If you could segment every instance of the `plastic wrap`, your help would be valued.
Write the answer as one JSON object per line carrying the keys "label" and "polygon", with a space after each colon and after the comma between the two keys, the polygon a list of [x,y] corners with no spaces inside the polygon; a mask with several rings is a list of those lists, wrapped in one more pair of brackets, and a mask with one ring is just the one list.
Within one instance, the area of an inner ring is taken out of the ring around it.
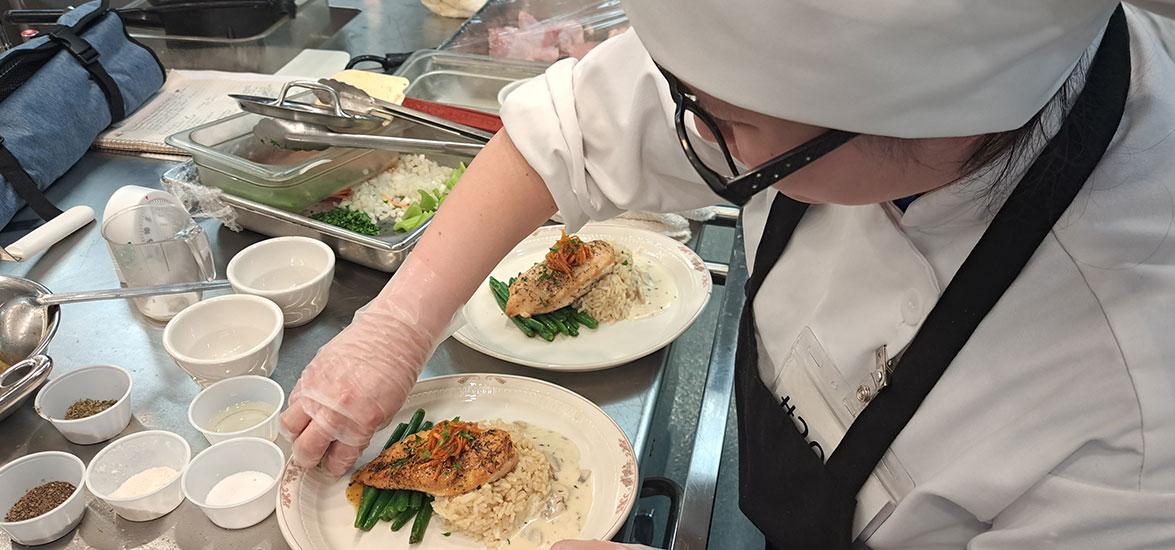
{"label": "plastic wrap", "polygon": [[221,199],[223,192],[219,189],[205,186],[199,182],[197,170],[193,162],[188,162],[180,166],[180,170],[169,172],[174,178],[166,177],[161,180],[164,189],[179,199],[195,219],[218,219],[226,228],[239,233],[243,228],[236,222],[237,214],[233,209]]}
{"label": "plastic wrap", "polygon": [[491,0],[476,14],[441,49],[503,58],[550,62],[566,57],[580,58],[601,42],[626,30],[629,24],[618,0]]}

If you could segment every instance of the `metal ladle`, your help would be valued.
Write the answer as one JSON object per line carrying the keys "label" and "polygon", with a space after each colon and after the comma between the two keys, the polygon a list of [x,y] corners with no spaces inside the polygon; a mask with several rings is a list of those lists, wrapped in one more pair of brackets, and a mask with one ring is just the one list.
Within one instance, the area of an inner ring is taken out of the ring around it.
{"label": "metal ladle", "polygon": [[0,356],[8,364],[25,359],[30,354],[42,351],[56,326],[58,315],[54,306],[71,303],[185,293],[227,288],[231,285],[226,280],[204,281],[138,288],[124,288],[105,290],[53,294],[36,282],[20,277],[0,276],[0,342],[4,348]]}
{"label": "metal ladle", "polygon": [[412,138],[336,133],[310,123],[274,118],[263,118],[254,127],[253,134],[263,141],[282,148],[294,150],[320,150],[332,146],[387,150],[408,153],[426,153],[474,156],[485,146],[479,143],[465,143]]}

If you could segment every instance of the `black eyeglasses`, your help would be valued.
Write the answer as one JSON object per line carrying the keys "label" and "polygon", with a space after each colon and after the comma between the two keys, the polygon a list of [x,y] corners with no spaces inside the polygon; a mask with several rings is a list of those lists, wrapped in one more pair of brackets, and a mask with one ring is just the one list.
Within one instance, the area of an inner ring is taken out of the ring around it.
{"label": "black eyeglasses", "polygon": [[[671,96],[676,105],[675,114],[676,132],[686,157],[708,186],[722,198],[738,206],[743,206],[756,194],[841,146],[859,134],[837,130],[829,130],[806,142],[777,156],[748,172],[740,175],[717,122],[700,106],[694,94],[669,72],[658,66],[668,83]],[[710,167],[701,159],[692,143],[685,121],[686,112],[692,113],[695,119],[702,122],[713,136],[725,159],[729,175]]]}

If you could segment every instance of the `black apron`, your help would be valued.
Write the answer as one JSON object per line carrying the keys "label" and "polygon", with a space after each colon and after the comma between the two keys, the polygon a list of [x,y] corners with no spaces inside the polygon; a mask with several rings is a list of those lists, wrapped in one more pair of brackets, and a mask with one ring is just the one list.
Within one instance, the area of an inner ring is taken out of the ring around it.
{"label": "black apron", "polygon": [[953,278],[889,376],[888,387],[875,395],[850,427],[826,463],[811,449],[774,393],[761,381],[752,304],[763,281],[782,254],[807,207],[780,194],[774,200],[745,290],[746,302],[741,320],[736,360],[736,386],[740,458],[740,509],[764,534],[771,549],[850,549],[857,495],[877,464],[987,313],[1012,283],[1100,161],[1121,120],[1130,81],[1129,33],[1121,6],[1112,16],[1088,73],[1086,83],[1060,129],[1026,173]]}

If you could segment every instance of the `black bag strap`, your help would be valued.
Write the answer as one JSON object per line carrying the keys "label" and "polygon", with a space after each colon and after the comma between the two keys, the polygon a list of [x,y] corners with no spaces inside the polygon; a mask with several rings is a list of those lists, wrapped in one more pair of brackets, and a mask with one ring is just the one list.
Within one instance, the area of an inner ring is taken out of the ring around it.
{"label": "black bag strap", "polygon": [[47,222],[63,212],[49,201],[31,177],[24,169],[17,158],[5,147],[3,136],[0,136],[0,174],[20,197],[24,199],[37,215]]}
{"label": "black bag strap", "polygon": [[1120,125],[1129,91],[1131,68],[1129,31],[1121,5],[1111,17],[1101,46],[1091,65],[1085,85],[1057,133],[1023,177],[951,281],[894,369],[889,387],[877,394],[849,429],[825,465],[854,493],[863,485],[899,432],[903,429],[974,331],[1017,277],[1096,168]]}
{"label": "black bag strap", "polygon": [[99,7],[85,16],[73,27],[59,26],[47,35],[49,39],[59,43],[71,52],[73,56],[90,74],[104,94],[110,113],[112,123],[119,121],[126,117],[124,102],[120,88],[100,62],[100,54],[92,45],[78,34],[77,30],[83,29],[92,22],[96,16],[109,13],[104,0]]}

